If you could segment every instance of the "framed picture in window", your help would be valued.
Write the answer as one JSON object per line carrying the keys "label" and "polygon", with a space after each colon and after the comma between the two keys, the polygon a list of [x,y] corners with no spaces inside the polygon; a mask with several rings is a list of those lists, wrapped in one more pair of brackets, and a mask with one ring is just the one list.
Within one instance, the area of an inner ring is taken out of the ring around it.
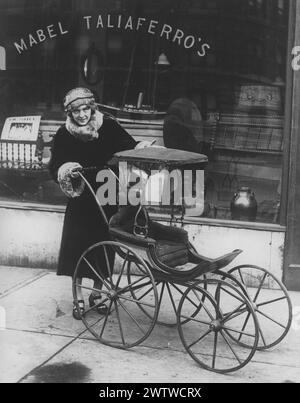
{"label": "framed picture in window", "polygon": [[13,167],[16,163],[19,167],[20,162],[28,162],[31,164],[36,157],[36,140],[37,142],[41,116],[24,116],[20,117],[8,117],[5,122],[1,135],[0,144],[0,163],[10,164],[6,167]]}
{"label": "framed picture in window", "polygon": [[14,141],[18,142],[29,141],[35,142],[38,137],[38,133],[41,117],[42,116],[23,116],[21,117],[8,117],[5,122],[1,135],[1,141]]}

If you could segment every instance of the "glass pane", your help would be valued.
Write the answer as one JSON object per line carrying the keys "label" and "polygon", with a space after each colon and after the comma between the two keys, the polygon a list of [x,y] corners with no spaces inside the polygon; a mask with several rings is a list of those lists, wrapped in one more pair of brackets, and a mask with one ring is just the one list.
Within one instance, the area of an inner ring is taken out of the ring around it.
{"label": "glass pane", "polygon": [[6,60],[6,69],[0,70],[0,121],[2,128],[7,117],[42,116],[35,152],[32,161],[6,161],[0,151],[0,199],[60,204],[65,203],[65,198],[59,187],[47,174],[52,137],[66,118],[62,108],[62,99],[67,91],[78,86],[85,86],[93,91],[101,111],[115,115],[123,126],[139,140],[156,137],[158,143],[170,147],[207,154],[210,159],[205,173],[205,202],[204,217],[278,223],[280,216],[280,201],[282,166],[282,155],[286,78],[286,53],[288,37],[288,2],[260,0],[181,0],[118,0],[58,1],[11,0],[0,2],[0,33]]}

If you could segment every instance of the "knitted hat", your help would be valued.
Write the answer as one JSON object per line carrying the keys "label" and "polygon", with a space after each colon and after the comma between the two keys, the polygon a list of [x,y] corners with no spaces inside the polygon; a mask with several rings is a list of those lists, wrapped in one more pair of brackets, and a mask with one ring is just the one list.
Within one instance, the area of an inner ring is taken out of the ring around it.
{"label": "knitted hat", "polygon": [[92,109],[96,109],[95,103],[95,99],[93,94],[88,88],[78,87],[69,91],[66,95],[63,102],[64,107],[66,112],[69,112],[77,108],[82,105],[88,105],[92,107]]}

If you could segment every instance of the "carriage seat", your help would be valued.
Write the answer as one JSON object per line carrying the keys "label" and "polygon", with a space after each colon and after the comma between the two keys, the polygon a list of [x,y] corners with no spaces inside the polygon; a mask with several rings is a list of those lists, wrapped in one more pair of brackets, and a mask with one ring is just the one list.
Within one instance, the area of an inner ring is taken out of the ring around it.
{"label": "carriage seat", "polygon": [[[170,267],[182,266],[188,262],[188,233],[183,229],[158,223],[151,220],[147,212],[146,213],[148,220],[148,232],[147,237],[154,240],[155,252],[158,260]],[[121,233],[129,242],[138,237],[133,235],[135,217],[139,206],[125,206],[120,208],[118,212],[112,216],[109,223],[110,234],[115,237],[117,233],[113,230],[117,229],[119,234]]]}

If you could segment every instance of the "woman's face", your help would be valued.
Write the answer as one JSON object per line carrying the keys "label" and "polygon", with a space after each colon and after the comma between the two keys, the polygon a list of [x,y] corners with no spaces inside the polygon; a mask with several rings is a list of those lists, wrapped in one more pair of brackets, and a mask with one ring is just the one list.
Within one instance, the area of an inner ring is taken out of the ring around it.
{"label": "woman's face", "polygon": [[87,124],[90,121],[91,117],[91,107],[87,105],[82,105],[77,108],[72,110],[71,112],[74,120],[79,126],[83,126]]}

